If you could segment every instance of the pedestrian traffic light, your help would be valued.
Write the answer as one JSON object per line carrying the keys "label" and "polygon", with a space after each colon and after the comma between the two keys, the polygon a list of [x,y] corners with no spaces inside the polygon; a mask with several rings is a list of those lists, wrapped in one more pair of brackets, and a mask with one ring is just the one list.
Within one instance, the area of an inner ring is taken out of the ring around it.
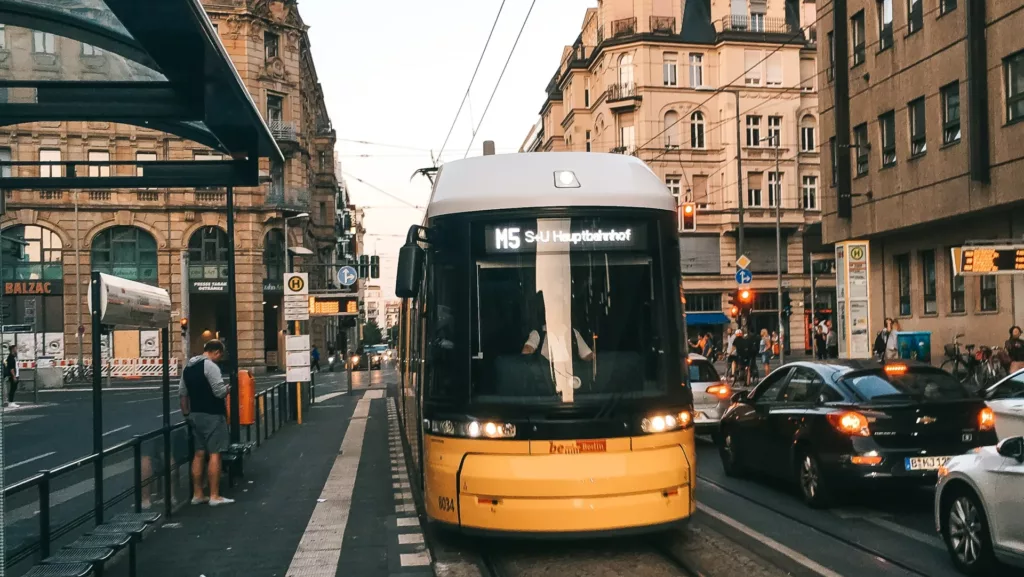
{"label": "pedestrian traffic light", "polygon": [[182,335],[183,335],[187,332],[188,328],[188,319],[184,317],[180,319],[180,323]]}
{"label": "pedestrian traffic light", "polygon": [[360,278],[369,278],[370,274],[369,257],[368,255],[360,255],[359,258],[358,272]]}
{"label": "pedestrian traffic light", "polygon": [[684,232],[694,232],[697,230],[696,223],[696,213],[697,211],[695,203],[682,203],[680,211],[681,225],[680,229]]}
{"label": "pedestrian traffic light", "polygon": [[380,259],[378,255],[374,255],[370,257],[370,277],[374,279],[380,278]]}

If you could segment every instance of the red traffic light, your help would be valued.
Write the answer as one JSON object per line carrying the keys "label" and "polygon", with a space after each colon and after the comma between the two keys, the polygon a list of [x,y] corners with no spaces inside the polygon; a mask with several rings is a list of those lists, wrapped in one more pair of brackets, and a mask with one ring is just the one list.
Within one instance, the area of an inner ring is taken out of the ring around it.
{"label": "red traffic light", "polygon": [[752,299],[752,295],[751,291],[747,290],[741,290],[739,294],[739,296],[740,300],[744,302],[748,302]]}
{"label": "red traffic light", "polygon": [[696,219],[696,207],[694,203],[684,203],[681,205],[680,218],[680,230],[684,232],[694,232],[697,230]]}
{"label": "red traffic light", "polygon": [[684,212],[689,215],[693,213],[694,209],[693,205],[689,204],[685,204],[687,205],[684,205]]}
{"label": "red traffic light", "polygon": [[731,317],[736,318],[739,316],[739,308],[736,306],[732,306],[730,310],[730,313]]}

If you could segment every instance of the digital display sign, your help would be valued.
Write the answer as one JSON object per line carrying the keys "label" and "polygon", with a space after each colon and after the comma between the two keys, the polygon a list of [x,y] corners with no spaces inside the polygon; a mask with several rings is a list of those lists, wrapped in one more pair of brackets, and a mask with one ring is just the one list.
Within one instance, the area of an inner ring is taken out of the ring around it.
{"label": "digital display sign", "polygon": [[354,296],[314,296],[309,297],[309,314],[327,316],[352,315],[358,314],[359,310],[358,298]]}
{"label": "digital display sign", "polygon": [[[1024,272],[1024,246],[1004,245],[1006,246],[967,246],[954,249],[954,262],[959,262],[959,274],[971,275],[992,274],[1010,274]],[[959,252],[959,259],[956,258],[956,252]]]}
{"label": "digital display sign", "polygon": [[591,226],[587,223],[573,223],[569,226],[566,220],[551,219],[553,220],[528,223],[514,223],[484,226],[486,252],[492,254],[507,254],[545,252],[592,251],[620,251],[641,250],[647,247],[647,225],[635,223],[603,223]]}

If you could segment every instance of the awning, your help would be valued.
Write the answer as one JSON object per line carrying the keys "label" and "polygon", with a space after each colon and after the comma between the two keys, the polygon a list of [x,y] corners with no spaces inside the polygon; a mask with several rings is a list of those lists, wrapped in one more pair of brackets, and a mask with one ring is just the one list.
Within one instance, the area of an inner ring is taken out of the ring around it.
{"label": "awning", "polygon": [[719,325],[730,324],[731,320],[722,312],[699,312],[695,313],[686,313],[686,321],[687,325]]}

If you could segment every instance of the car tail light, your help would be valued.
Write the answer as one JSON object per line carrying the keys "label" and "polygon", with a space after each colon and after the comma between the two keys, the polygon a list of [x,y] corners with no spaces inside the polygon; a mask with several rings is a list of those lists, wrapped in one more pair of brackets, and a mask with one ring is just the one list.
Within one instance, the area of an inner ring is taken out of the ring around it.
{"label": "car tail light", "polygon": [[842,433],[852,436],[860,436],[865,437],[870,435],[867,418],[862,413],[851,411],[836,413],[829,413],[827,417],[832,426]]}
{"label": "car tail light", "polygon": [[994,429],[995,425],[995,415],[992,409],[987,406],[980,411],[978,418],[979,429],[982,431],[989,431]]}
{"label": "car tail light", "polygon": [[732,393],[731,389],[728,385],[724,384],[715,385],[709,386],[706,390],[707,393],[715,396],[721,399],[726,399],[730,397]]}

